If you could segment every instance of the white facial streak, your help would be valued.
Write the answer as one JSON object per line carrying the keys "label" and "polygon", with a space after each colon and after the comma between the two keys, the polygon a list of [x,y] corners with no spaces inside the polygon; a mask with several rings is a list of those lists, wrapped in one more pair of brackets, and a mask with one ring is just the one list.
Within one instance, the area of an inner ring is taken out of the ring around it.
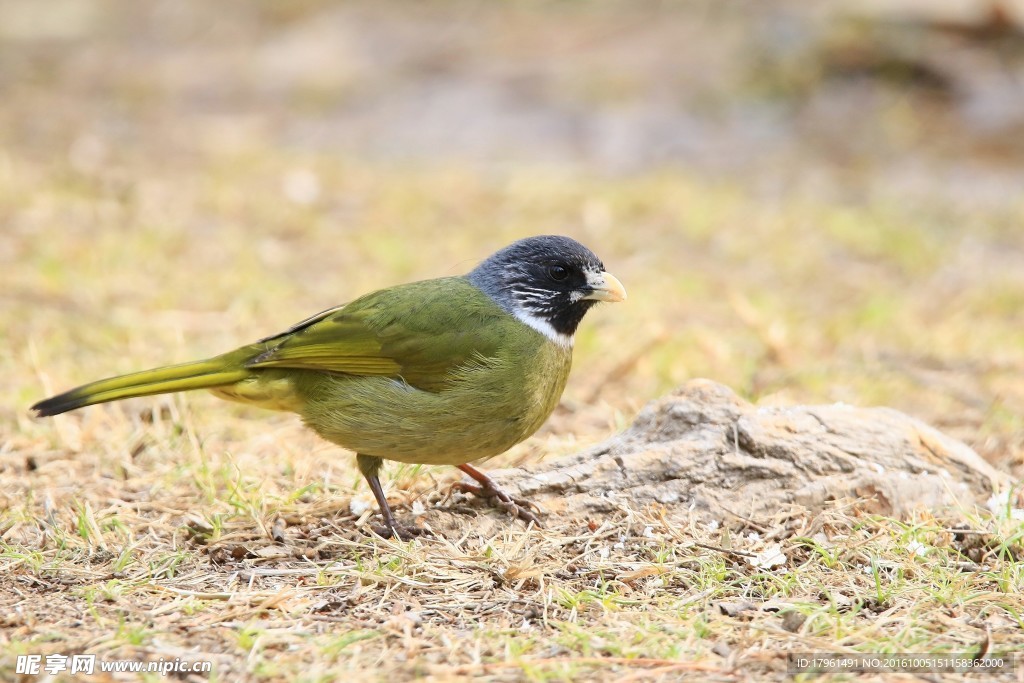
{"label": "white facial streak", "polygon": [[514,308],[514,316],[520,321],[540,333],[553,342],[565,348],[572,348],[574,341],[574,336],[560,333],[546,320],[535,315],[525,310],[517,304]]}

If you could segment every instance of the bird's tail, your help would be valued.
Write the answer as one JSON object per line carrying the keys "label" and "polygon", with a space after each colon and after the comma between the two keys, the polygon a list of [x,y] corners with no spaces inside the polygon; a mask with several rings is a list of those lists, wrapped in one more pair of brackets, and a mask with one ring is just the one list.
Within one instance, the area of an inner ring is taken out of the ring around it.
{"label": "bird's tail", "polygon": [[90,405],[134,397],[230,385],[250,377],[252,371],[221,356],[210,359],[148,370],[92,382],[36,403],[31,409],[36,416],[52,416]]}

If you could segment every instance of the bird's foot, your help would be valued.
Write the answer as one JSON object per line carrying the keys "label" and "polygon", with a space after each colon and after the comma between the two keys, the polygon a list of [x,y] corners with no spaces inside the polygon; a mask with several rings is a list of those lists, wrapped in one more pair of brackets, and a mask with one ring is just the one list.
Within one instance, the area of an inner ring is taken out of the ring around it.
{"label": "bird's foot", "polygon": [[385,539],[397,539],[403,541],[409,541],[419,537],[434,535],[428,529],[415,526],[403,525],[393,521],[391,524],[376,525],[371,527],[373,533]]}
{"label": "bird's foot", "polygon": [[489,482],[482,485],[478,485],[462,482],[458,482],[452,485],[450,491],[457,491],[472,494],[482,500],[486,500],[495,507],[506,510],[509,514],[527,523],[533,522],[539,529],[541,525],[538,518],[530,508],[536,507],[533,503],[512,497]]}

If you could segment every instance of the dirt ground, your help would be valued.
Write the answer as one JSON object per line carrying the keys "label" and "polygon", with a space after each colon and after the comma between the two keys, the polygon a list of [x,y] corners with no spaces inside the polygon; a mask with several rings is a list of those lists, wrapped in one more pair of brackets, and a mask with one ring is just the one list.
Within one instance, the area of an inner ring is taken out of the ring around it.
{"label": "dirt ground", "polygon": [[[783,680],[789,652],[969,653],[1024,649],[1024,528],[1015,491],[967,510],[924,510],[909,519],[880,518],[855,501],[781,519],[702,519],[683,510],[629,505],[601,519],[545,518],[545,529],[528,528],[449,490],[455,470],[389,466],[386,489],[401,518],[445,519],[436,537],[403,543],[371,536],[372,499],[349,454],[308,434],[294,417],[224,403],[204,394],[136,400],[33,421],[26,408],[45,395],[103,376],[211,355],[278,331],[319,310],[393,283],[463,272],[498,247],[531,233],[568,233],[592,247],[629,290],[629,302],[590,313],[577,339],[573,374],[559,410],[538,434],[486,467],[557,457],[598,442],[628,425],[641,406],[693,377],[709,377],[755,402],[890,405],[962,440],[1019,481],[1024,471],[1024,13],[1014,2],[636,3],[159,3],[0,0],[0,367],[8,381],[0,412],[0,678],[15,679],[18,654],[88,654],[114,659],[213,661],[212,680],[583,680]],[[139,674],[96,674],[91,680],[135,680]]]}

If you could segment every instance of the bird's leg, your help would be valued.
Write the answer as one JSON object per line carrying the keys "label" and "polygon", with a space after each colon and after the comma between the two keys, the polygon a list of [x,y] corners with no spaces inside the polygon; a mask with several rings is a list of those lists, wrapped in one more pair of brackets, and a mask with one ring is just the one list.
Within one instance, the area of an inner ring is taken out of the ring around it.
{"label": "bird's leg", "polygon": [[424,530],[397,525],[384,493],[378,476],[378,472],[383,463],[382,458],[357,453],[357,464],[360,471],[368,483],[380,508],[384,523],[381,536],[393,536],[403,540],[408,540],[412,537],[422,534]]}
{"label": "bird's leg", "polygon": [[528,508],[532,505],[527,502],[515,499],[497,487],[493,480],[484,473],[468,464],[456,465],[461,470],[480,483],[480,486],[458,483],[453,486],[454,489],[472,493],[477,496],[486,499],[496,499],[501,507],[505,509],[511,514],[527,523],[533,522],[537,527],[541,526],[538,517]]}

